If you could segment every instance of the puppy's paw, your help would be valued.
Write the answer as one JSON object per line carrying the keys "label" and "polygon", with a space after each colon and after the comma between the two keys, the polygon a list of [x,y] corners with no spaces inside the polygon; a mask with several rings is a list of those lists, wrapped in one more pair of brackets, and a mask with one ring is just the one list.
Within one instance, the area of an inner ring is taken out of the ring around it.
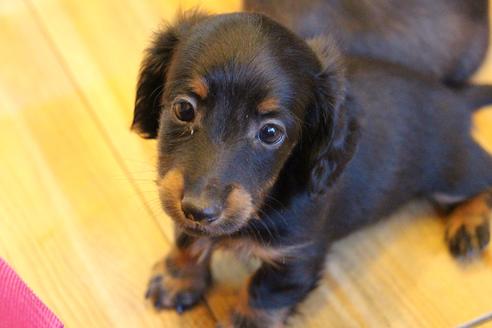
{"label": "puppy's paw", "polygon": [[285,326],[286,316],[284,311],[281,313],[276,313],[276,311],[272,311],[271,313],[263,312],[259,312],[246,314],[235,311],[230,315],[229,321],[217,323],[216,328],[284,328]]}
{"label": "puppy's paw", "polygon": [[265,309],[252,307],[249,300],[248,289],[247,285],[241,289],[239,296],[238,302],[233,310],[229,315],[228,320],[217,324],[215,328],[283,328],[290,312],[289,308],[285,307],[281,307],[276,309]]}
{"label": "puppy's paw", "polygon": [[166,309],[174,309],[179,313],[181,313],[197,304],[202,298],[211,283],[211,275],[207,268],[199,267],[201,266],[181,268],[169,263],[169,257],[166,261],[162,261],[156,264],[148,284],[148,288],[145,297],[151,302],[155,309],[159,310]]}
{"label": "puppy's paw", "polygon": [[271,328],[281,327],[283,326],[273,325],[269,322],[268,318],[256,317],[246,316],[235,311],[231,313],[229,319],[225,321],[217,323],[216,328]]}
{"label": "puppy's paw", "polygon": [[491,212],[489,205],[488,198],[483,196],[479,196],[459,206],[450,216],[446,232],[446,240],[448,244],[450,252],[455,256],[464,257],[472,256],[480,253],[488,244],[490,240],[490,228],[489,219]]}

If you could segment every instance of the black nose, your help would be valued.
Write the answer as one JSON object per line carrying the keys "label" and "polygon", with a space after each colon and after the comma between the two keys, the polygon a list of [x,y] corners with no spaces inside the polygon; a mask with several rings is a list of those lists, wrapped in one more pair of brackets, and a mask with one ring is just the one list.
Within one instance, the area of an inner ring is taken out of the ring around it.
{"label": "black nose", "polygon": [[197,201],[196,199],[185,197],[182,202],[182,208],[185,215],[188,219],[199,222],[204,221],[210,223],[218,219],[220,212],[220,207],[212,202]]}

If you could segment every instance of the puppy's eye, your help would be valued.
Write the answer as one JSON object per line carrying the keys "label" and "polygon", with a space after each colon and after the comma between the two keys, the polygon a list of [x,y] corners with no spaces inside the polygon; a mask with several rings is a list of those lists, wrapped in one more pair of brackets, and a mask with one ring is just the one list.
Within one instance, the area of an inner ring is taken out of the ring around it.
{"label": "puppy's eye", "polygon": [[259,140],[266,144],[272,145],[277,144],[283,141],[284,139],[284,135],[283,128],[280,126],[276,124],[270,123],[266,123],[268,124],[263,125],[259,131],[258,136]]}
{"label": "puppy's eye", "polygon": [[178,119],[185,122],[190,122],[194,120],[195,116],[195,108],[196,106],[195,101],[190,98],[186,97],[187,98],[183,97],[176,99],[173,104],[172,107],[175,114]]}

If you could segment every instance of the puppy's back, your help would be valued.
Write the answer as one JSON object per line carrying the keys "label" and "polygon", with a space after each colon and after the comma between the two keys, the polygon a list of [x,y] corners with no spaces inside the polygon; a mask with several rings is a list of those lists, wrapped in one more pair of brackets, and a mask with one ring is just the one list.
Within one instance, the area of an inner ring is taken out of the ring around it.
{"label": "puppy's back", "polygon": [[360,0],[356,1],[348,0],[244,0],[244,8],[248,10],[264,12],[303,37],[310,37],[327,33],[334,35],[346,53],[380,59],[400,64],[436,77],[447,82],[455,84],[463,82],[477,69],[484,57],[488,44],[488,0],[465,1],[461,0]]}
{"label": "puppy's back", "polygon": [[457,91],[446,87],[429,77],[400,66],[362,58],[347,59],[347,75],[349,83],[347,110],[356,110],[361,130],[358,148],[353,158],[340,178],[333,194],[333,205],[329,214],[330,228],[336,227],[335,236],[341,237],[362,226],[388,215],[404,203],[418,196],[426,197],[436,192],[453,195],[471,195],[492,184],[492,158],[474,142],[471,136],[471,119],[474,97],[490,90],[486,88],[477,93]]}

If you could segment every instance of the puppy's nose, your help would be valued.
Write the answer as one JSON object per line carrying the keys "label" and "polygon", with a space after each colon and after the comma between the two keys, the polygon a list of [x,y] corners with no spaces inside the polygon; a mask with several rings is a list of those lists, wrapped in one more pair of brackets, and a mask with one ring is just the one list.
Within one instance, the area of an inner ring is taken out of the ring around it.
{"label": "puppy's nose", "polygon": [[218,219],[220,212],[220,207],[212,202],[207,202],[201,201],[191,198],[185,197],[182,202],[182,208],[185,215],[188,219],[199,222],[204,221],[210,223]]}

